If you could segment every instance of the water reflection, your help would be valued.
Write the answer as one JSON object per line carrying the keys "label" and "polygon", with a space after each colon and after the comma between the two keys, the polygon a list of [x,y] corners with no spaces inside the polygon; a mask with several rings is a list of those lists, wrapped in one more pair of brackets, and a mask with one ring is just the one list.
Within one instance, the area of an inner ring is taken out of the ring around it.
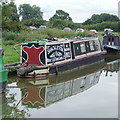
{"label": "water reflection", "polygon": [[22,93],[23,101],[22,100],[22,105],[26,105],[30,107],[34,107],[38,108],[39,106],[46,107],[48,105],[58,101],[65,98],[73,95],[84,91],[88,89],[98,83],[100,75],[101,72],[99,70],[98,72],[78,78],[73,80],[69,80],[69,81],[56,84],[52,85],[39,86],[32,88],[30,87],[21,89]]}
{"label": "water reflection", "polygon": [[30,111],[28,109],[24,110],[20,110],[17,105],[16,102],[15,95],[16,97],[17,93],[9,93],[9,91],[5,91],[7,92],[5,93],[0,94],[0,97],[3,97],[1,99],[2,103],[0,103],[0,111],[1,115],[0,113],[0,119],[5,118],[25,118],[25,115],[29,117],[31,115],[26,112]]}
{"label": "water reflection", "polygon": [[[63,74],[56,76],[52,76],[47,79],[42,80],[28,79],[26,82],[25,79],[18,79],[18,80],[17,84],[20,89],[21,87],[22,99],[22,105],[25,106],[32,108],[39,108],[49,106],[47,105],[52,104],[59,101],[63,99],[79,93],[84,91],[90,88],[98,83],[101,72],[105,65],[105,62],[103,61],[92,65],[81,68],[79,68],[73,71]],[[92,68],[92,69],[89,68],[93,67]]]}
{"label": "water reflection", "polygon": [[113,73],[116,72],[116,74],[119,70],[120,72],[120,59],[116,60],[115,60],[107,63],[105,68],[106,74],[107,77],[109,73],[111,77]]}
{"label": "water reflection", "polygon": [[[14,82],[10,82],[8,85],[7,91],[1,98],[5,100],[2,100],[1,106],[4,106],[4,110],[2,110],[2,117],[7,118],[21,118],[30,117],[35,113],[31,110],[36,110],[49,107],[49,106],[71,96],[78,94],[85,91],[99,83],[100,78],[102,71],[105,71],[107,76],[109,72],[111,73],[116,72],[120,70],[120,59],[112,62],[108,62],[106,66],[106,63],[103,61],[99,62],[95,64],[76,69],[72,71],[64,73],[57,76],[50,76],[49,78],[41,80],[37,79],[19,79],[15,77],[14,80]],[[9,77],[10,81],[14,78],[10,79]],[[38,117],[40,117],[39,114]],[[60,108],[55,108],[58,109]]]}

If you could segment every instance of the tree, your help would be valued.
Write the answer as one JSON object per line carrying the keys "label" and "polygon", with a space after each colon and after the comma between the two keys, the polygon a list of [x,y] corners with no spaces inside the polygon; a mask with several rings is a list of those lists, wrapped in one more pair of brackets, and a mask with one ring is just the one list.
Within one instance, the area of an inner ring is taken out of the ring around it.
{"label": "tree", "polygon": [[56,10],[56,12],[54,16],[50,18],[50,21],[57,19],[68,21],[72,21],[72,19],[67,12],[66,12],[62,10]]}
{"label": "tree", "polygon": [[3,21],[5,21],[9,19],[9,20],[19,22],[19,16],[17,12],[17,8],[15,4],[14,5],[14,1],[11,0],[10,3],[3,2],[2,5],[2,15]]}
{"label": "tree", "polygon": [[87,25],[99,23],[106,22],[106,21],[115,22],[119,21],[119,19],[116,15],[112,15],[105,13],[103,13],[99,15],[95,14],[93,14],[92,17],[84,22],[83,21],[83,25]]}
{"label": "tree", "polygon": [[54,14],[53,17],[49,18],[51,19],[49,20],[52,28],[56,28],[63,29],[63,28],[69,26],[67,25],[71,25],[67,23],[73,23],[72,20],[72,19],[67,12],[66,12],[62,10],[56,10],[55,16]]}
{"label": "tree", "polygon": [[31,19],[25,20],[24,19],[23,24],[27,26],[32,26],[32,25],[36,27],[39,27],[41,25],[45,25],[46,23],[46,21],[42,19],[31,18]]}
{"label": "tree", "polygon": [[53,29],[54,28],[63,29],[66,24],[66,22],[62,20],[58,19],[53,19],[50,23]]}
{"label": "tree", "polygon": [[84,23],[83,21],[83,25],[88,25],[93,24],[92,20],[91,19],[87,19]]}
{"label": "tree", "polygon": [[28,4],[24,4],[19,6],[20,16],[22,16],[22,20],[25,21],[23,20],[28,20],[34,18],[38,19],[42,19],[43,13],[44,12],[41,12],[40,8],[35,5],[31,6]]}
{"label": "tree", "polygon": [[17,12],[17,8],[16,5],[15,5],[13,0],[11,0],[9,4],[8,1],[6,1],[2,2],[2,29],[4,30],[5,29],[15,31],[20,31],[21,27],[19,23],[19,16]]}

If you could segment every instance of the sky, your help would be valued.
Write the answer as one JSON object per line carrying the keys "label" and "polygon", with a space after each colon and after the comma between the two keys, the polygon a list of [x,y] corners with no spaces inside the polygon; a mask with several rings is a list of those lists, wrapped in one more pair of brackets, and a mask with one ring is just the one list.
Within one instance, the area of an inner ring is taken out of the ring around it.
{"label": "sky", "polygon": [[84,22],[86,20],[92,16],[93,14],[97,14],[106,13],[113,14],[118,16],[118,3],[120,0],[25,0],[27,1],[23,0],[15,0],[15,4],[16,4],[18,8],[20,6],[18,5],[25,4],[35,5],[39,7],[40,7],[42,12],[43,12],[43,19],[45,20],[49,20],[51,16],[52,17],[55,14],[56,10],[62,10],[68,13],[70,14],[68,15],[72,18],[73,22],[80,23]]}

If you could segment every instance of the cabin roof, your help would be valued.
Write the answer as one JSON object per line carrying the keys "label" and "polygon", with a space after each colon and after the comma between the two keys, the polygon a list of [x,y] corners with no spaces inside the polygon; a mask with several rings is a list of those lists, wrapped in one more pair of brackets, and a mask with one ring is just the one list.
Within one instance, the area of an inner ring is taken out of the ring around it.
{"label": "cabin roof", "polygon": [[75,38],[71,39],[65,38],[59,38],[55,40],[51,41],[53,40],[49,41],[48,39],[44,39],[40,41],[32,41],[25,43],[21,43],[23,44],[34,43],[38,43],[42,45],[48,44],[46,45],[51,44],[57,44],[64,43],[77,42],[81,41],[79,42],[84,41],[98,40],[98,37],[85,37],[83,38]]}
{"label": "cabin roof", "polygon": [[120,46],[118,46],[106,45],[106,47],[113,49],[120,50]]}

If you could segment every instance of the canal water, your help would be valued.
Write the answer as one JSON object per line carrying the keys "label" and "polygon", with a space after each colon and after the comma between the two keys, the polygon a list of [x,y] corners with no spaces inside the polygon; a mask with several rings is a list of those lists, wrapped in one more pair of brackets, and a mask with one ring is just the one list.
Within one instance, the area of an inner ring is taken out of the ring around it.
{"label": "canal water", "polygon": [[97,63],[92,64],[88,66],[81,67],[63,74],[59,74],[58,76],[51,76],[46,79],[32,79],[26,78],[28,79],[17,78],[17,76],[9,76],[6,92],[5,93],[0,95],[1,99],[2,99],[2,103],[0,103],[0,106],[2,109],[0,113],[1,117],[8,118],[118,118],[118,76],[120,68],[120,59],[115,59],[117,60],[105,61],[100,61]]}

